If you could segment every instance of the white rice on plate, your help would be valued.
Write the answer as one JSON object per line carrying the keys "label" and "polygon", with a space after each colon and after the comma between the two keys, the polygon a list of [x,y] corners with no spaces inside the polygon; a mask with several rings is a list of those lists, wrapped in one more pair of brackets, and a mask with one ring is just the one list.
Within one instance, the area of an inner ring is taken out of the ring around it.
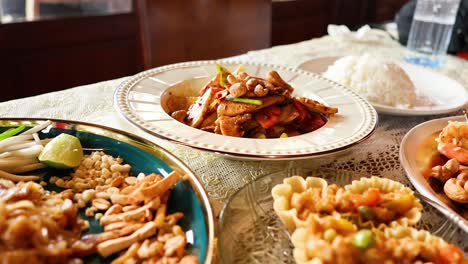
{"label": "white rice on plate", "polygon": [[403,69],[394,62],[388,61],[369,54],[365,54],[360,56],[348,56],[338,59],[333,65],[329,66],[327,70],[323,75],[327,78],[335,81],[351,89],[368,100],[375,103],[382,104],[399,108],[410,108],[416,104],[417,97],[414,85],[409,77]]}

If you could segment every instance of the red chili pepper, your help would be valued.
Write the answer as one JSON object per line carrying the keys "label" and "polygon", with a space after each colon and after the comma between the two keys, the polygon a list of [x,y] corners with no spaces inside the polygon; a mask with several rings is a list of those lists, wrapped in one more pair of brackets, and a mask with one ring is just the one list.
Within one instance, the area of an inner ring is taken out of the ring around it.
{"label": "red chili pepper", "polygon": [[351,198],[352,202],[356,208],[363,205],[368,206],[376,206],[380,200],[381,198],[379,189],[371,188],[365,192],[361,195],[362,194],[357,194],[355,195]]}
{"label": "red chili pepper", "polygon": [[437,258],[437,263],[447,264],[456,263],[460,263],[463,261],[464,257],[463,251],[455,246],[451,244],[447,246],[445,246],[439,250]]}
{"label": "red chili pepper", "polygon": [[57,122],[55,126],[56,128],[65,129],[67,125],[64,123],[59,123]]}
{"label": "red chili pepper", "polygon": [[300,128],[305,132],[310,132],[315,130],[323,126],[326,122],[326,121],[320,114],[316,113],[310,113],[309,116],[304,119],[301,123]]}
{"label": "red chili pepper", "polygon": [[216,98],[220,99],[224,98],[229,94],[227,90],[222,90],[216,93]]}
{"label": "red chili pepper", "polygon": [[323,118],[320,114],[311,112],[300,102],[296,100],[293,100],[295,108],[297,109],[300,115],[297,119],[299,122],[299,127],[301,131],[307,133],[315,130],[321,127],[326,123],[326,119]]}
{"label": "red chili pepper", "polygon": [[281,113],[281,109],[277,106],[271,106],[261,110],[255,114],[255,119],[263,128],[267,129],[272,127],[278,123],[279,121],[279,117]]}
{"label": "red chili pepper", "polygon": [[295,108],[299,111],[299,114],[298,121],[302,121],[311,115],[310,114],[310,113],[304,105],[298,101],[294,99],[293,101],[294,103]]}
{"label": "red chili pepper", "polygon": [[217,93],[222,91],[226,89],[225,88],[214,86],[212,87],[211,88],[214,93]]}

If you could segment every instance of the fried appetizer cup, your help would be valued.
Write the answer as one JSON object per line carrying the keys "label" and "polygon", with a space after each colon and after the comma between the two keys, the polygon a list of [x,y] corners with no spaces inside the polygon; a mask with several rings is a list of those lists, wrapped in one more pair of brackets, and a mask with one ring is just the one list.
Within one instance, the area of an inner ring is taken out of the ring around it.
{"label": "fried appetizer cup", "polygon": [[420,220],[421,216],[422,206],[419,200],[414,195],[413,191],[398,182],[388,179],[373,176],[369,178],[363,178],[343,187],[350,195],[351,203],[349,203],[350,211],[356,213],[357,221],[361,227],[378,227],[382,228],[386,225],[393,226],[401,225],[402,226],[413,226]]}
{"label": "fried appetizer cup", "polygon": [[369,263],[443,263],[458,264],[466,261],[462,250],[427,232],[408,227],[397,226],[393,228],[387,226],[384,230],[374,229],[363,229],[359,230],[347,228],[346,220],[341,220],[331,217],[311,218],[306,227],[297,228],[291,238],[294,248],[293,252],[296,263],[301,264],[328,264],[334,263],[338,264]]}
{"label": "fried appetizer cup", "polygon": [[297,227],[303,227],[311,216],[333,215],[350,219],[360,227],[376,227],[383,228],[388,225],[393,226],[399,225],[404,226],[412,226],[418,222],[421,216],[422,205],[411,190],[400,183],[392,180],[377,177],[363,178],[341,188],[334,184],[330,185],[322,178],[312,177],[305,178],[298,176],[293,176],[284,179],[282,184],[275,186],[272,191],[275,211],[287,228],[291,233]]}
{"label": "fried appetizer cup", "polygon": [[336,185],[329,185],[324,179],[315,177],[308,177],[305,179],[299,175],[283,179],[283,183],[276,186],[272,189],[272,195],[274,199],[274,209],[278,216],[289,231],[293,232],[296,227],[301,227],[305,226],[308,219],[319,214],[334,214],[336,204],[335,197],[344,191]]}

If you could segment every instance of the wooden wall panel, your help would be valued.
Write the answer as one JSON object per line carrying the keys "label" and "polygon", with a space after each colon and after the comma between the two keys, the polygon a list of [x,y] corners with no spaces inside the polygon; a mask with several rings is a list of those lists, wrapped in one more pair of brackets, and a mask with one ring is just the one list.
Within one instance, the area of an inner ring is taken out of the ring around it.
{"label": "wooden wall panel", "polygon": [[0,42],[0,50],[11,49],[15,50],[22,49],[28,50],[35,49],[51,49],[59,47],[70,46],[93,43],[97,41],[102,41],[131,36],[138,37],[138,26],[136,18],[136,14],[128,13],[128,14],[89,16],[54,18],[35,21],[14,23],[0,24],[0,39],[9,41]]}
{"label": "wooden wall panel", "polygon": [[323,36],[326,32],[327,25],[330,23],[333,12],[333,1],[327,0],[316,0],[312,1],[308,0],[298,0],[294,1],[272,1],[272,45],[278,45],[297,42],[317,37]]}
{"label": "wooden wall panel", "polygon": [[1,101],[44,93],[133,74],[145,69],[168,64],[185,61],[223,58],[277,45],[297,42],[325,35],[328,24],[344,24],[354,28],[363,24],[379,22],[391,19],[398,10],[408,0],[291,0],[287,1],[269,0],[195,0],[173,1],[151,0],[133,0],[135,11],[127,14],[65,18],[22,23],[0,24],[0,82],[2,86]]}
{"label": "wooden wall panel", "polygon": [[0,65],[0,83],[2,83],[2,93],[0,93],[0,102],[11,99],[25,97],[72,87],[116,78],[131,75],[143,70],[142,56],[140,44],[138,20],[135,13],[128,14],[97,16],[91,16],[46,20],[30,22],[6,24],[0,25],[0,57],[3,61]]}
{"label": "wooden wall panel", "polygon": [[408,0],[373,0],[374,4],[375,16],[371,18],[372,22],[380,23],[392,20],[395,18],[395,14],[400,10],[403,5],[410,1]]}
{"label": "wooden wall panel", "polygon": [[18,77],[17,87],[20,88],[16,91],[20,97],[44,93],[96,82],[118,78],[136,73],[140,70],[135,67],[137,60],[135,56],[135,52],[138,48],[133,39],[123,39],[110,42],[102,42],[91,45],[79,46],[57,49],[53,51],[43,52],[35,52],[16,56],[12,64],[16,70],[15,73]]}
{"label": "wooden wall panel", "polygon": [[251,50],[266,48],[270,46],[271,14],[271,2],[267,0],[213,0],[157,1],[147,0],[145,12],[149,36],[148,40],[151,51],[151,67],[184,61],[221,58],[241,54]]}
{"label": "wooden wall panel", "polygon": [[380,23],[385,21],[392,20],[396,13],[408,0],[306,0],[272,0],[272,45],[277,45],[293,43],[325,35],[328,24],[335,24],[346,25],[353,30],[365,24],[374,23]]}
{"label": "wooden wall panel", "polygon": [[354,29],[364,24],[369,22],[371,15],[374,11],[372,9],[372,0],[355,0],[351,1],[347,0],[334,0],[334,13],[332,17],[330,22],[334,24],[340,24],[347,25],[349,28]]}

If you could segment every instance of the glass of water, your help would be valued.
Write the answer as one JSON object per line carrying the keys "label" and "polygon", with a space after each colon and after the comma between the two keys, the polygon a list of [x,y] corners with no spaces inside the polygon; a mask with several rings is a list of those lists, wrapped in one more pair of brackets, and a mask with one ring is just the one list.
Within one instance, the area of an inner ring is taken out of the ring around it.
{"label": "glass of water", "polygon": [[409,36],[405,56],[405,61],[416,64],[432,67],[439,67],[443,65],[444,60],[451,37],[452,31],[456,16],[460,0],[418,0],[417,3]]}

